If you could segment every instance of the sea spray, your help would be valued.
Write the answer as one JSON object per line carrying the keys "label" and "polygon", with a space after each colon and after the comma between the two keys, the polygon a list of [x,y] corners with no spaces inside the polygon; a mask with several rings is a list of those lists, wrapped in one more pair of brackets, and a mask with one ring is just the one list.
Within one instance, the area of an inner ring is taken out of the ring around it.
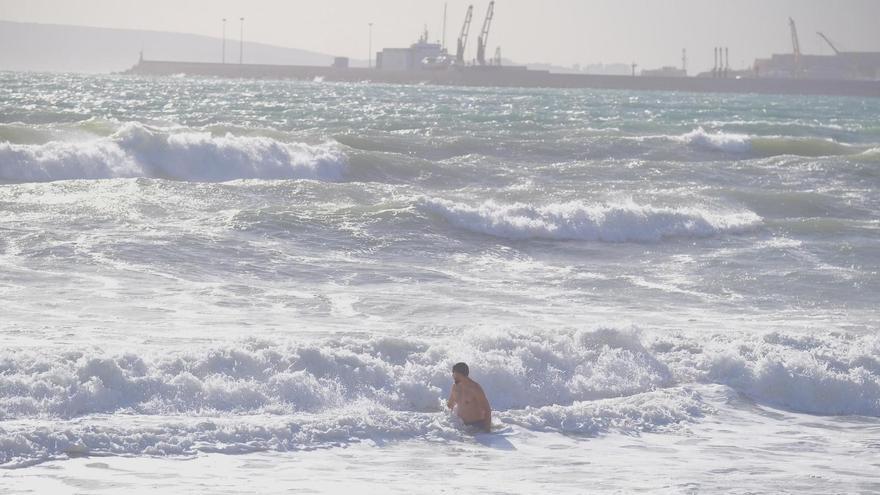
{"label": "sea spray", "polygon": [[167,178],[177,180],[214,182],[238,179],[298,179],[339,180],[345,170],[346,158],[333,143],[310,145],[299,143],[287,143],[264,137],[237,136],[230,134],[217,137],[205,132],[179,132],[156,129],[129,122],[108,138],[98,138],[82,141],[53,141],[38,145],[0,143],[0,181],[16,182],[144,177]]}
{"label": "sea spray", "polygon": [[427,211],[440,215],[453,225],[470,231],[511,239],[539,239],[617,242],[656,242],[666,238],[685,237],[699,238],[728,233],[733,234],[747,231],[760,225],[761,218],[750,211],[718,210],[696,207],[657,207],[630,202],[612,203],[594,203],[574,202],[540,205],[518,204],[505,204],[489,201],[474,206],[438,198],[425,198],[420,201],[421,207]]}

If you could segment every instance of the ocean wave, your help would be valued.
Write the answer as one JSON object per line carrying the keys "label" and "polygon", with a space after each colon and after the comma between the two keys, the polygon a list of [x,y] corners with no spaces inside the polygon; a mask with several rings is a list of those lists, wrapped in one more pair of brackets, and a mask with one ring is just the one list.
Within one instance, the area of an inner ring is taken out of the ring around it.
{"label": "ocean wave", "polygon": [[758,137],[753,137],[752,142],[752,148],[754,152],[762,156],[768,156],[791,155],[805,157],[842,156],[859,154],[858,148],[829,139],[815,138]]}
{"label": "ocean wave", "polygon": [[194,181],[217,182],[238,179],[298,179],[339,180],[346,166],[346,157],[335,144],[311,145],[299,143],[287,143],[265,137],[228,135],[217,137],[205,132],[166,131],[128,122],[111,136],[83,141],[51,141],[44,144],[22,144],[0,143],[0,181],[17,182],[144,177]]}
{"label": "ocean wave", "polygon": [[800,412],[823,415],[849,415],[880,416],[880,339],[874,336],[857,339],[845,336],[825,340],[809,336],[772,333],[761,338],[742,342],[737,353],[730,350],[710,354],[703,380],[728,385],[763,403]]}
{"label": "ocean wave", "polygon": [[865,151],[858,155],[858,158],[865,161],[880,162],[880,147],[876,147]]}
{"label": "ocean wave", "polygon": [[674,137],[673,139],[704,150],[725,152],[730,153],[746,153],[752,151],[752,143],[751,139],[748,135],[725,133],[721,132],[711,133],[707,132],[701,127],[683,135]]}
{"label": "ocean wave", "polygon": [[727,153],[732,154],[745,154],[766,157],[789,155],[807,157],[854,155],[862,152],[858,148],[829,139],[820,138],[774,136],[753,136],[719,131],[714,133],[708,132],[701,127],[680,136],[673,136],[673,140],[684,143],[701,150]]}
{"label": "ocean wave", "polygon": [[[364,399],[396,411],[425,412],[441,410],[438,400],[448,393],[450,366],[459,359],[475,363],[474,370],[498,410],[548,407],[609,398],[629,397],[691,382],[724,384],[760,398],[778,400],[794,410],[827,414],[880,415],[880,337],[836,335],[824,338],[778,333],[755,336],[710,335],[705,340],[633,330],[600,329],[529,333],[512,331],[466,332],[456,339],[436,340],[397,337],[324,339],[302,344],[275,344],[252,339],[240,345],[153,355],[107,354],[100,351],[45,352],[25,349],[5,349],[0,356],[0,415],[4,421],[47,417],[63,419],[122,411],[147,415],[273,414],[318,413]],[[801,395],[824,388],[829,390],[806,397]]]}
{"label": "ocean wave", "polygon": [[[326,339],[309,344],[279,345],[252,340],[239,346],[148,356],[75,351],[57,353],[7,349],[0,358],[0,464],[19,465],[76,454],[189,455],[203,450],[236,453],[257,450],[288,450],[311,449],[360,441],[423,438],[461,439],[463,433],[460,422],[443,412],[442,399],[449,393],[451,364],[461,358],[475,363],[473,374],[490,394],[498,424],[512,424],[539,429],[596,434],[606,431],[653,431],[692,419],[705,408],[689,391],[666,390],[673,385],[668,369],[652,357],[633,332],[602,330],[564,333],[553,337],[505,332],[463,335],[465,346],[459,341],[432,342],[413,338]],[[580,402],[596,400],[596,404],[583,406]]]}
{"label": "ocean wave", "polygon": [[777,332],[760,335],[728,332],[691,337],[679,333],[608,329],[586,330],[564,329],[551,332],[460,332],[455,339],[403,337],[352,337],[317,340],[309,343],[280,344],[249,340],[239,345],[150,355],[110,354],[98,350],[63,352],[6,348],[0,358],[0,464],[14,466],[76,454],[190,455],[208,451],[238,453],[259,450],[301,450],[372,440],[427,438],[459,440],[463,433],[459,422],[443,411],[442,399],[449,393],[451,363],[466,360],[493,403],[495,423],[529,430],[591,435],[613,432],[661,431],[699,420],[743,394],[762,404],[810,414],[880,416],[880,337],[839,334],[816,336]]}
{"label": "ocean wave", "polygon": [[418,205],[427,212],[439,215],[452,225],[470,231],[510,239],[536,239],[617,242],[655,242],[667,238],[702,238],[727,233],[736,234],[756,228],[761,222],[761,217],[750,211],[726,211],[697,207],[657,207],[630,202],[589,204],[581,202],[555,203],[539,206],[527,204],[504,204],[488,201],[476,206],[435,198],[423,198]]}
{"label": "ocean wave", "polygon": [[767,334],[747,335],[709,335],[698,343],[687,337],[663,336],[647,348],[660,352],[659,360],[667,364],[678,381],[694,381],[725,385],[761,403],[798,412],[822,415],[858,415],[880,417],[880,348],[880,338],[876,335],[857,336],[844,333],[830,333],[824,337],[798,333],[772,332]]}
{"label": "ocean wave", "polygon": [[37,126],[27,125],[19,123],[0,123],[0,143],[4,142],[22,144],[43,144],[52,140],[56,136],[51,130]]}
{"label": "ocean wave", "polygon": [[[213,417],[209,418],[175,417],[152,418],[130,415],[119,421],[111,417],[97,424],[68,421],[17,423],[0,426],[0,467],[22,467],[49,460],[88,455],[192,456],[201,453],[243,454],[258,451],[300,451],[347,445],[367,441],[385,442],[399,440],[425,439],[435,441],[464,441],[470,434],[458,419],[449,414],[396,411],[367,400],[360,400],[330,412],[284,416]],[[697,419],[712,411],[699,394],[688,388],[677,388],[646,393],[634,398],[618,398],[496,413],[494,419],[495,428],[517,426],[538,431],[550,431],[592,436],[615,431],[627,434],[666,431]]]}
{"label": "ocean wave", "polygon": [[[127,410],[141,414],[289,413],[319,411],[364,398],[395,410],[412,411],[438,410],[438,397],[448,392],[449,372],[453,359],[451,349],[444,352],[418,341],[386,338],[364,342],[346,340],[280,348],[253,341],[245,347],[215,349],[205,352],[147,358],[131,354],[116,356],[76,352],[55,356],[26,352],[0,354],[0,418],[7,419],[48,416],[62,418]],[[636,394],[670,385],[670,372],[650,355],[635,338],[612,331],[574,333],[550,340],[513,333],[471,338],[473,358],[482,362],[480,375],[485,385],[496,391],[495,405],[502,409],[546,405]]]}
{"label": "ocean wave", "polygon": [[597,435],[608,431],[629,432],[661,431],[672,426],[693,421],[713,411],[712,407],[705,402],[699,393],[686,387],[665,389],[629,397],[591,401],[583,401],[570,405],[554,405],[537,408],[529,407],[521,410],[511,411],[498,415],[504,422],[521,426],[534,431],[541,431],[583,435]]}

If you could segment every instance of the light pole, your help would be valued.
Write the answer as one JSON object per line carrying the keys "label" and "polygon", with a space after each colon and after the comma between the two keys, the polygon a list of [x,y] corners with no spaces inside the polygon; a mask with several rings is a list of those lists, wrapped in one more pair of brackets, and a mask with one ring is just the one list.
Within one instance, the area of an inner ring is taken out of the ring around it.
{"label": "light pole", "polygon": [[245,19],[244,17],[240,17],[240,21],[240,65],[243,64],[243,23]]}
{"label": "light pole", "polygon": [[368,22],[369,30],[368,55],[368,67],[372,69],[372,59],[373,55],[372,50],[372,28],[373,24],[371,21],[369,24]]}
{"label": "light pole", "polygon": [[227,19],[223,17],[222,22],[222,63],[225,64],[226,34],[226,25]]}

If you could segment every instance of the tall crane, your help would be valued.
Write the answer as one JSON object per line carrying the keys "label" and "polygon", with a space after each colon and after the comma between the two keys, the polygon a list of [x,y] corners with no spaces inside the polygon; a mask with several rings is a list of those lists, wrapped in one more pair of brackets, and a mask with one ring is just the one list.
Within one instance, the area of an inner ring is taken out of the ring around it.
{"label": "tall crane", "polygon": [[818,36],[820,36],[830,47],[835,54],[839,56],[840,52],[830,39],[824,34],[821,32],[817,32]]}
{"label": "tall crane", "polygon": [[480,65],[486,65],[486,48],[492,20],[494,16],[494,6],[495,2],[494,0],[489,3],[486,16],[482,28],[480,36],[478,37],[477,60]]}
{"label": "tall crane", "polygon": [[467,10],[465,20],[459,37],[457,43],[456,62],[459,64],[464,64],[464,55],[467,44],[468,37],[474,9],[473,5],[470,5]]}
{"label": "tall crane", "polygon": [[794,61],[794,69],[796,75],[800,72],[801,60],[801,53],[799,39],[795,22],[792,18],[789,18],[789,22],[791,33],[793,49]]}

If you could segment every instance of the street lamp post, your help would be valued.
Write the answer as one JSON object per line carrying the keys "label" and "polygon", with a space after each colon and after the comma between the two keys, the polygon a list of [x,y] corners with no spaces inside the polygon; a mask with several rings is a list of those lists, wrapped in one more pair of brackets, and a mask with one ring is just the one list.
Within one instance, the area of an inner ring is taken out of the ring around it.
{"label": "street lamp post", "polygon": [[227,19],[223,17],[222,22],[222,57],[221,59],[223,64],[225,64],[226,38],[226,25]]}
{"label": "street lamp post", "polygon": [[373,55],[372,50],[372,28],[373,24],[371,21],[369,24],[368,22],[369,29],[368,54],[368,67],[372,69],[372,59]]}
{"label": "street lamp post", "polygon": [[240,62],[239,60],[240,65],[243,64],[243,23],[245,19],[246,18],[242,17],[240,19]]}

